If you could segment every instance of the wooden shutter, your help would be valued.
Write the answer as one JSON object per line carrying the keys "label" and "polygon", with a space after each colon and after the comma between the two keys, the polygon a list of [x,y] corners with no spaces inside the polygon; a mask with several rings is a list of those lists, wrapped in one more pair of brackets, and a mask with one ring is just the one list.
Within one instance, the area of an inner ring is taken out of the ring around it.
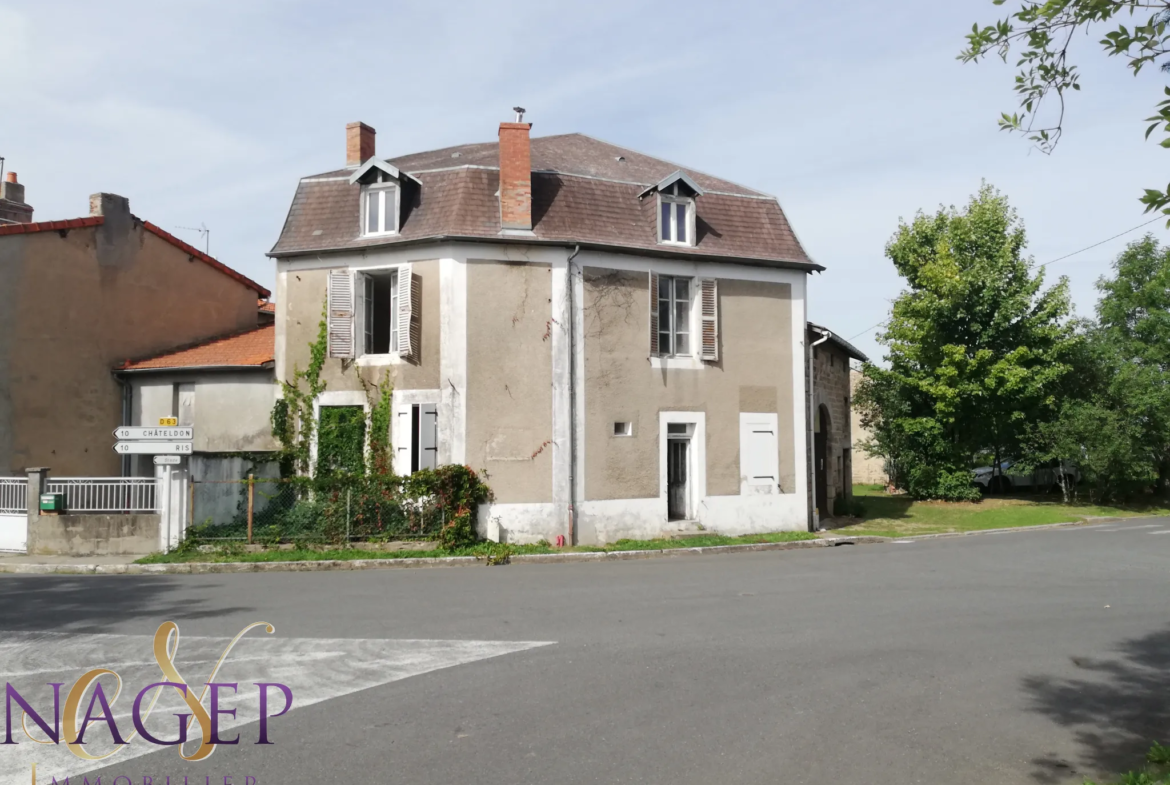
{"label": "wooden shutter", "polygon": [[421,317],[422,313],[421,300],[421,279],[418,275],[410,274],[410,293],[411,313],[409,333],[410,349],[410,357],[417,362],[421,361]]}
{"label": "wooden shutter", "polygon": [[700,279],[701,297],[701,337],[700,358],[704,361],[717,362],[719,358],[718,351],[718,304],[717,281],[713,279]]}
{"label": "wooden shutter", "polygon": [[418,406],[419,414],[419,444],[420,454],[418,458],[418,465],[420,469],[437,469],[437,406],[433,404],[422,404]]}
{"label": "wooden shutter", "polygon": [[412,356],[411,348],[410,331],[414,302],[411,296],[412,284],[412,265],[407,264],[400,267],[397,272],[398,302],[398,311],[396,315],[397,324],[396,329],[398,345],[395,349],[403,358]]}
{"label": "wooden shutter", "polygon": [[658,299],[659,277],[657,273],[651,271],[649,274],[649,299],[650,327],[650,356],[658,356],[660,352],[659,347],[659,332]]}
{"label": "wooden shutter", "polygon": [[329,272],[328,281],[327,327],[328,331],[328,354],[329,358],[353,359],[354,355],[354,297],[353,276],[348,270],[335,270]]}

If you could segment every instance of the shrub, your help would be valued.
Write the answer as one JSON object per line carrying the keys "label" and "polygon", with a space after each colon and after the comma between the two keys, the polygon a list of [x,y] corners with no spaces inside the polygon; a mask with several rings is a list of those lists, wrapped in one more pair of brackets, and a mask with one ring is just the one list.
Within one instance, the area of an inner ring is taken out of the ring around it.
{"label": "shrub", "polygon": [[954,471],[928,466],[918,466],[911,470],[909,477],[909,493],[913,498],[923,500],[964,501],[978,501],[982,497],[969,472],[961,470]]}

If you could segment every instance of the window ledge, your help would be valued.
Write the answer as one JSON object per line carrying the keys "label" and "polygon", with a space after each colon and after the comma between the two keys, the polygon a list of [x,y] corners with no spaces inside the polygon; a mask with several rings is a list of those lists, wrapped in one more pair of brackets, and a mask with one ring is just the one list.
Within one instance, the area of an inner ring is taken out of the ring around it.
{"label": "window ledge", "polygon": [[676,247],[682,247],[687,248],[694,247],[691,243],[683,242],[671,241],[663,240],[659,240],[659,245],[671,246]]}
{"label": "window ledge", "polygon": [[397,353],[381,354],[375,355],[369,354],[358,357],[355,364],[359,367],[384,367],[402,364],[406,364],[406,361]]}
{"label": "window ledge", "polygon": [[698,370],[704,368],[704,363],[698,357],[692,356],[682,356],[670,357],[650,356],[651,367],[658,369],[679,369]]}
{"label": "window ledge", "polygon": [[396,231],[386,231],[384,232],[363,232],[361,235],[362,238],[379,237],[389,237],[396,236],[400,233]]}

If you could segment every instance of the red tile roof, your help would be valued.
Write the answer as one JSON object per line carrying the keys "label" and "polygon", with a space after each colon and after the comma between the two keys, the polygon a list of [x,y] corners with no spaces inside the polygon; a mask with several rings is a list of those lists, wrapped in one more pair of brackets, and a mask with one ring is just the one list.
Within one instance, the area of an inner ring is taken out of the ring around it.
{"label": "red tile roof", "polygon": [[275,325],[267,325],[249,331],[215,339],[157,356],[132,362],[128,360],[115,370],[124,371],[137,371],[175,369],[216,368],[259,368],[274,362]]}
{"label": "red tile roof", "polygon": [[[240,273],[181,240],[148,221],[135,218],[146,230],[231,278],[254,290],[262,297],[269,297],[271,292]],[[104,216],[93,216],[82,218],[20,224],[0,224],[0,236],[35,233],[49,231],[56,231],[99,226],[104,223]]]}
{"label": "red tile roof", "polygon": [[258,300],[258,310],[263,313],[270,314],[275,314],[275,304],[276,303],[264,300]]}

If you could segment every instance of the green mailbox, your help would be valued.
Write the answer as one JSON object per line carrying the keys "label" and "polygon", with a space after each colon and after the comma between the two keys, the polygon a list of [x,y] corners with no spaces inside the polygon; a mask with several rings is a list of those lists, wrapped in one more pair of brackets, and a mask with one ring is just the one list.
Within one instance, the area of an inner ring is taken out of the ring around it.
{"label": "green mailbox", "polygon": [[40,496],[40,512],[65,513],[65,496],[61,493],[45,493]]}

